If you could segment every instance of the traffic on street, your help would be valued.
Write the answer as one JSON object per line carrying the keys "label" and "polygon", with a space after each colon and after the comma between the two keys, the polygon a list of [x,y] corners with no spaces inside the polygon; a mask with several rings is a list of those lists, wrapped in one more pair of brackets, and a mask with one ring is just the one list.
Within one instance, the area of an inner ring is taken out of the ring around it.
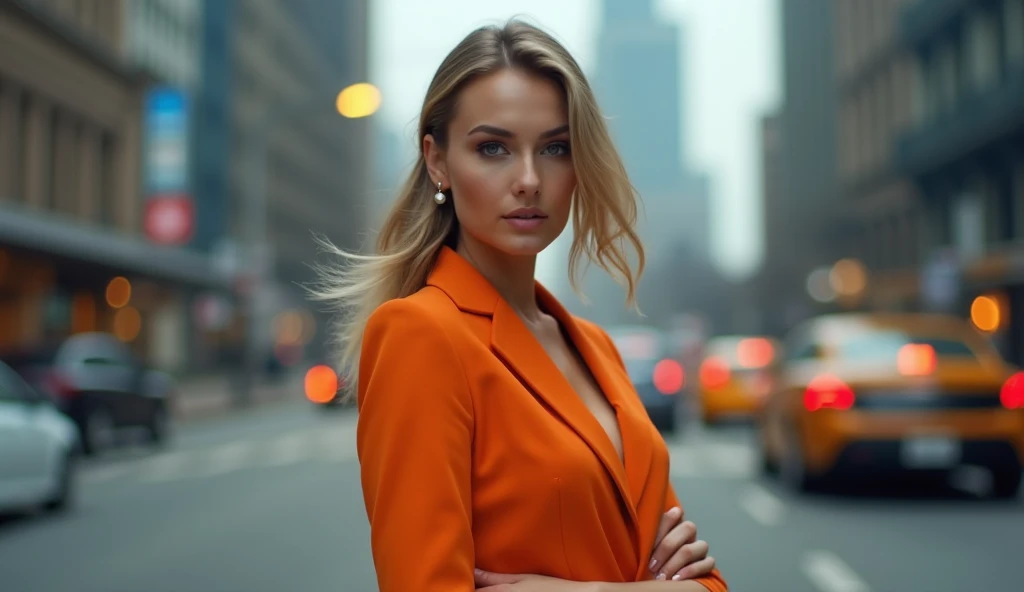
{"label": "traffic on street", "polygon": [[[4,590],[15,592],[197,592],[220,590],[320,592],[324,590],[376,591],[355,448],[355,413],[349,409],[318,409],[303,401],[290,400],[238,415],[181,427],[170,450],[130,447],[82,464],[78,477],[76,502],[65,514],[9,517],[0,522],[0,567]],[[689,519],[696,523],[733,591],[838,592],[1013,590],[1024,580],[1018,542],[1024,529],[1024,507],[1019,500],[989,500],[984,481],[962,477],[945,488],[876,487],[809,494],[794,493],[759,471],[753,427],[739,423],[707,428],[692,420],[668,437],[672,479]]]}

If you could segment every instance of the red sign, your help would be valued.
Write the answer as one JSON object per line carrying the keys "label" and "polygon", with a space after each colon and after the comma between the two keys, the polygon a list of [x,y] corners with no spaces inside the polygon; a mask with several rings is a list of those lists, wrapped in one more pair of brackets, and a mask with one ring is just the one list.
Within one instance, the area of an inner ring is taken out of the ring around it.
{"label": "red sign", "polygon": [[182,245],[187,243],[191,240],[194,230],[194,208],[193,201],[186,195],[167,195],[154,197],[147,200],[144,218],[144,229],[147,235],[153,242],[164,245]]}

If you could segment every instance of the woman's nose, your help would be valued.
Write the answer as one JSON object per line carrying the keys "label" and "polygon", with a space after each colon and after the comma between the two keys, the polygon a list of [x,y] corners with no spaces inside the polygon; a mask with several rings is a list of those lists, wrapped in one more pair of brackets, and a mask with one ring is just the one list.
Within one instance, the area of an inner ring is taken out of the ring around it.
{"label": "woman's nose", "polygon": [[540,183],[540,178],[536,167],[532,157],[526,157],[522,161],[516,176],[513,189],[514,195],[535,195],[539,193]]}

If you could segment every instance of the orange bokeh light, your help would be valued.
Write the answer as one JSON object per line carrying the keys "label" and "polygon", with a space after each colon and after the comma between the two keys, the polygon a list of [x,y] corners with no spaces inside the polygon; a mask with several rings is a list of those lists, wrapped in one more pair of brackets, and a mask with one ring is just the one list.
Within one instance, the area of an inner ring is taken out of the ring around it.
{"label": "orange bokeh light", "polygon": [[336,397],[340,385],[337,373],[330,367],[326,365],[318,365],[309,369],[306,374],[304,384],[306,396],[311,401],[317,403],[328,403]]}

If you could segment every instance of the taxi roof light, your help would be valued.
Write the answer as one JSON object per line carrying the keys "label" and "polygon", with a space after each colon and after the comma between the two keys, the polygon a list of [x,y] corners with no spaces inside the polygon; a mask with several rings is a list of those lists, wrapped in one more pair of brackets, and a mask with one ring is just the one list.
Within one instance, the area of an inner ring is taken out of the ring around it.
{"label": "taxi roof light", "polygon": [[763,368],[771,364],[775,356],[774,348],[771,342],[767,339],[759,337],[752,337],[741,340],[737,346],[737,360],[742,367],[752,369]]}

